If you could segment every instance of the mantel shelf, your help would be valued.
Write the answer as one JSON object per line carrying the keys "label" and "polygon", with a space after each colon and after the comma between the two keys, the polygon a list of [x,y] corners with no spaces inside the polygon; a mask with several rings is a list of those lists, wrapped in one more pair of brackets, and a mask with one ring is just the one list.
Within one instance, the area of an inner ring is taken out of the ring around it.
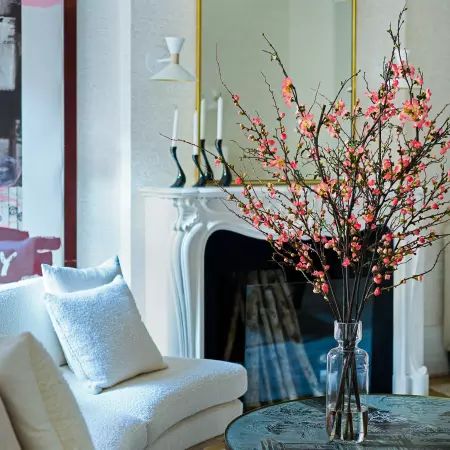
{"label": "mantel shelf", "polygon": [[[227,193],[239,194],[243,191],[243,186],[232,186],[224,188],[213,186],[208,186],[199,188],[195,187],[176,188],[166,187],[153,187],[149,186],[140,188],[140,192],[144,197],[173,199],[182,198],[215,198],[220,199],[224,198],[228,195]],[[262,192],[267,191],[267,188],[263,186],[255,186],[254,188],[256,192]],[[287,186],[281,188],[281,190],[287,189]],[[280,189],[280,187],[276,188]]]}

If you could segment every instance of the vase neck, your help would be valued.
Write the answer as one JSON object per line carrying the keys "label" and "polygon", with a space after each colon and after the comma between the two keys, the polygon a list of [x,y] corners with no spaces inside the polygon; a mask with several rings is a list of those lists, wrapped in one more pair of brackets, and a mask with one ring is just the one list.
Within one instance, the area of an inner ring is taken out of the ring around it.
{"label": "vase neck", "polygon": [[361,340],[362,336],[362,325],[361,321],[348,323],[344,322],[340,322],[334,321],[334,337],[338,343],[339,347],[347,348],[348,347],[356,347]]}

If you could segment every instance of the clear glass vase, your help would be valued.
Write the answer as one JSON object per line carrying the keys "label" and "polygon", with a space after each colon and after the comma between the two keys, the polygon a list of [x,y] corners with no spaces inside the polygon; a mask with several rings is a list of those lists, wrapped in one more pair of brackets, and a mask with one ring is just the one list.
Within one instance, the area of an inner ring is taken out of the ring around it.
{"label": "clear glass vase", "polygon": [[334,337],[338,343],[338,346],[330,350],[327,356],[326,414],[326,427],[330,440],[336,440],[362,442],[367,435],[368,415],[366,400],[369,384],[369,360],[367,352],[359,348],[358,344],[362,337],[362,322],[354,322],[348,323],[334,322]]}

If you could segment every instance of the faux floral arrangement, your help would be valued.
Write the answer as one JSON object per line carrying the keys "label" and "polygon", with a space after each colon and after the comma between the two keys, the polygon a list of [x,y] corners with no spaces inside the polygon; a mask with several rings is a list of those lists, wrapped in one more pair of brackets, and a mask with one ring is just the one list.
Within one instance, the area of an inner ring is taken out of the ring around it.
{"label": "faux floral arrangement", "polygon": [[[239,96],[224,85],[230,94],[240,116],[240,127],[248,140],[248,145],[241,148],[243,156],[259,163],[273,180],[262,190],[246,180],[247,175],[229,166],[235,177],[235,182],[243,186],[241,195],[228,191],[230,201],[238,203],[241,218],[262,232],[273,246],[275,259],[282,264],[294,267],[327,303],[335,320],[340,323],[357,324],[368,301],[386,290],[412,279],[419,280],[434,267],[435,263],[422,273],[415,273],[393,282],[394,271],[409,260],[421,249],[444,237],[439,226],[447,221],[450,213],[449,201],[450,173],[446,168],[446,154],[450,147],[450,127],[445,108],[433,115],[431,103],[432,93],[425,85],[422,72],[409,63],[399,39],[404,10],[400,15],[396,30],[388,29],[393,45],[391,56],[384,62],[380,86],[375,91],[366,86],[370,104],[365,110],[358,99],[352,107],[340,99],[351,78],[345,81],[334,99],[321,104],[317,95],[312,106],[302,103],[294,81],[289,75],[277,51],[267,39],[270,59],[279,65],[282,73],[281,98],[266,81],[274,109],[273,126],[269,125],[265,118],[248,113]],[[333,406],[335,411],[342,410],[348,393],[348,412],[352,409],[350,400],[356,404],[356,411],[362,412],[356,370],[355,355],[349,352],[342,363],[341,376]],[[339,261],[344,286],[343,293],[337,296],[329,277],[331,253]],[[342,438],[354,438],[356,427],[347,416],[347,425],[331,423],[330,428]],[[295,147],[288,143],[291,131],[286,124],[286,113],[295,114]],[[357,326],[345,339],[347,349],[354,350]]]}

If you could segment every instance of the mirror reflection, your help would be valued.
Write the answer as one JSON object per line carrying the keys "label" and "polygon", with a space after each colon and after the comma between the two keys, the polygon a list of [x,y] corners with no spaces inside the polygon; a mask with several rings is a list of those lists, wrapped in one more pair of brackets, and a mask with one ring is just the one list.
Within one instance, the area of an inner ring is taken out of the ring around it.
{"label": "mirror reflection", "polygon": [[[246,145],[238,125],[239,117],[229,96],[220,81],[218,63],[221,69],[224,81],[233,92],[239,94],[243,104],[249,112],[258,112],[268,124],[274,124],[276,119],[267,82],[276,93],[281,104],[281,84],[283,76],[277,64],[270,61],[269,55],[262,50],[269,48],[262,35],[264,33],[277,50],[305,105],[311,105],[316,97],[319,103],[335,96],[341,85],[341,81],[349,77],[351,73],[352,47],[352,0],[347,0],[240,0],[200,0],[202,4],[201,57],[201,73],[200,94],[204,104],[203,132],[208,150],[214,151],[214,140],[222,134],[224,155],[228,161],[236,166],[240,172],[246,171],[251,179],[261,180],[263,176],[256,165],[247,160],[242,160],[239,145]],[[218,117],[218,98],[223,95],[223,125]],[[347,105],[351,105],[351,92],[349,88],[340,95]],[[292,111],[292,121],[289,126],[295,129],[294,112]],[[291,139],[295,139],[295,134],[290,132]],[[217,169],[216,178],[220,175]]]}

